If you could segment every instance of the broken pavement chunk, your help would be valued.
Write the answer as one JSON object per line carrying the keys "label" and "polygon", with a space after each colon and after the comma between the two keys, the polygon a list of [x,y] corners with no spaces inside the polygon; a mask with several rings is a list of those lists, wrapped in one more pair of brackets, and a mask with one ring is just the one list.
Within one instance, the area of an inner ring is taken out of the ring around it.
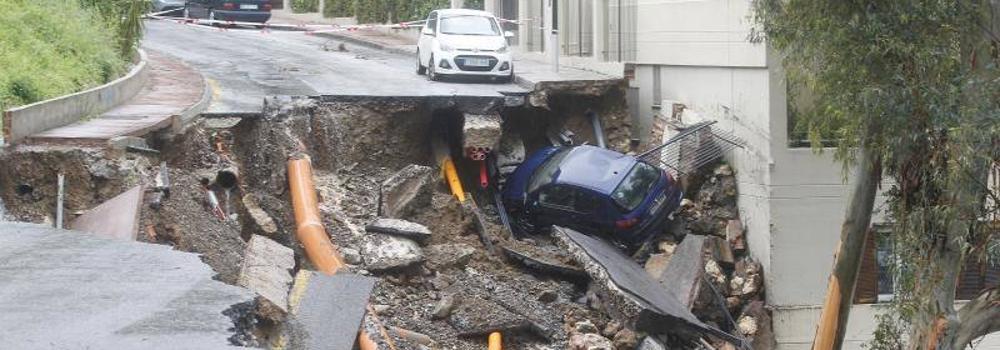
{"label": "broken pavement chunk", "polygon": [[415,240],[419,242],[424,242],[430,239],[431,235],[431,231],[426,226],[408,221],[399,219],[385,218],[379,218],[365,227],[367,232],[379,233],[403,237]]}
{"label": "broken pavement chunk", "polygon": [[380,191],[381,201],[379,210],[382,216],[393,218],[401,218],[409,215],[417,209],[430,204],[433,179],[433,169],[426,166],[411,164],[392,175],[382,183]]}
{"label": "broken pavement chunk", "polygon": [[272,217],[265,212],[259,205],[251,193],[243,196],[242,202],[254,224],[263,232],[270,235],[277,233],[277,226]]}
{"label": "broken pavement chunk", "polygon": [[138,235],[140,210],[144,193],[142,185],[136,186],[88,211],[71,222],[69,227],[74,230],[83,231],[106,237],[124,240],[134,241]]}
{"label": "broken pavement chunk", "polygon": [[442,319],[446,318],[450,315],[452,311],[455,306],[456,302],[454,297],[450,295],[441,298],[441,300],[437,303],[432,311],[432,319]]}
{"label": "broken pavement chunk", "polygon": [[371,235],[366,237],[365,241],[362,247],[362,251],[367,269],[375,271],[382,271],[406,267],[424,261],[423,253],[419,245],[414,241],[409,239],[386,235]]}
{"label": "broken pavement chunk", "polygon": [[576,350],[614,350],[615,348],[612,341],[600,335],[592,333],[577,333],[570,337],[569,344],[569,349]]}
{"label": "broken pavement chunk", "polygon": [[375,279],[346,273],[341,273],[331,276],[311,271],[301,271],[297,276],[290,303],[291,312],[285,326],[286,337],[289,349],[315,350],[352,350],[372,291],[375,284]]}
{"label": "broken pavement chunk", "polygon": [[[707,325],[696,318],[689,308],[672,295],[664,292],[666,286],[648,275],[638,264],[615,247],[606,242],[563,227],[553,226],[552,235],[566,248],[585,269],[602,295],[603,302],[610,307],[609,311],[612,317],[619,318],[635,319],[637,330],[654,334],[667,333],[688,338],[695,338],[701,335],[710,334],[731,342],[740,342],[739,338]],[[677,259],[681,251],[680,247],[671,260]],[[682,265],[671,261],[670,267]],[[688,235],[685,241],[693,237]]]}
{"label": "broken pavement chunk", "polygon": [[463,267],[468,264],[476,250],[473,246],[462,243],[456,243],[454,244],[443,244],[428,246],[425,253],[428,257],[427,265],[432,269],[437,270],[455,267]]}
{"label": "broken pavement chunk", "polygon": [[685,236],[684,240],[678,245],[673,254],[668,265],[661,275],[653,277],[665,286],[667,293],[680,302],[689,310],[699,295],[702,281],[702,276],[705,272],[704,251],[706,236],[692,235]]}
{"label": "broken pavement chunk", "polygon": [[464,119],[463,128],[463,148],[465,155],[474,160],[483,160],[479,156],[485,157],[485,154],[497,148],[502,134],[501,119],[500,115],[496,113],[487,115],[469,114],[467,113],[463,115]]}
{"label": "broken pavement chunk", "polygon": [[476,296],[471,296],[463,299],[461,305],[454,309],[447,322],[462,336],[480,336],[499,331],[508,331],[528,329],[531,323],[525,318],[510,311],[498,304]]}
{"label": "broken pavement chunk", "polygon": [[292,279],[291,271],[295,263],[293,250],[265,237],[258,235],[253,235],[246,248],[244,258],[239,277],[238,284],[258,294],[282,310],[287,312],[288,294]]}

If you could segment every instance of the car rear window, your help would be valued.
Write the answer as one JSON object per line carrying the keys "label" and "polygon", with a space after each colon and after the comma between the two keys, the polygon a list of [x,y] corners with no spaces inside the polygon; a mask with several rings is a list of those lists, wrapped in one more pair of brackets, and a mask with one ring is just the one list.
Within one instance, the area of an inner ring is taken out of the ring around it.
{"label": "car rear window", "polygon": [[532,193],[543,185],[550,183],[554,180],[557,171],[564,158],[568,155],[570,148],[564,148],[559,150],[540,166],[530,178],[526,191],[528,193]]}
{"label": "car rear window", "polygon": [[643,162],[637,162],[622,181],[611,194],[612,199],[623,208],[629,211],[635,210],[643,201],[646,197],[649,191],[660,178],[662,172],[657,168]]}
{"label": "car rear window", "polygon": [[495,35],[499,35],[499,29],[494,21],[489,17],[473,15],[462,15],[458,16],[442,17],[439,31],[444,34],[457,35],[481,35],[486,36]]}

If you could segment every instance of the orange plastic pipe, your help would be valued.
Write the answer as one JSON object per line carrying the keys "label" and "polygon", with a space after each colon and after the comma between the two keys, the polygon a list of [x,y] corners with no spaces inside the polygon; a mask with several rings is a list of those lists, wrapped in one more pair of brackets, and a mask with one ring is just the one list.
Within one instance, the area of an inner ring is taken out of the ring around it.
{"label": "orange plastic pipe", "polygon": [[500,332],[494,332],[489,335],[488,342],[488,350],[502,350],[502,336]]}
{"label": "orange plastic pipe", "polygon": [[[287,167],[289,183],[295,218],[297,223],[296,236],[305,249],[307,257],[317,270],[329,275],[334,275],[341,268],[345,266],[343,258],[327,234],[321,220],[318,205],[318,200],[313,179],[310,159],[306,157],[289,159]],[[359,335],[359,345],[362,350],[377,350],[377,347],[365,330],[360,330]]]}
{"label": "orange plastic pipe", "polygon": [[318,199],[314,185],[310,159],[305,157],[297,159],[289,159],[288,164],[288,176],[291,195],[297,227],[296,236],[305,249],[307,256],[316,269],[329,275],[333,275],[339,269],[345,265],[343,259],[327,234],[321,220],[318,205]]}

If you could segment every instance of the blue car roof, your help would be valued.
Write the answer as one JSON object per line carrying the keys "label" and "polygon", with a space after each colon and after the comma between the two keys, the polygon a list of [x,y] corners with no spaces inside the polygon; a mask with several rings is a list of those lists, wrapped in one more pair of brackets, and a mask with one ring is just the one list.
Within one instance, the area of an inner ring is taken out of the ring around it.
{"label": "blue car roof", "polygon": [[591,189],[603,194],[610,194],[620,183],[637,161],[634,157],[595,146],[584,145],[572,148],[560,165],[558,174],[553,182],[563,184],[573,185]]}

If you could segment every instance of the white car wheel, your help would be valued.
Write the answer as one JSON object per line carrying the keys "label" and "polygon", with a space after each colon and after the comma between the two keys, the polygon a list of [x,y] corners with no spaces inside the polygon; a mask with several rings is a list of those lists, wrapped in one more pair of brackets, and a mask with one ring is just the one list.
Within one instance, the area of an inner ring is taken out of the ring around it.
{"label": "white car wheel", "polygon": [[435,61],[433,56],[431,56],[427,69],[427,76],[429,80],[433,81],[437,81],[439,78],[436,73],[436,66]]}

